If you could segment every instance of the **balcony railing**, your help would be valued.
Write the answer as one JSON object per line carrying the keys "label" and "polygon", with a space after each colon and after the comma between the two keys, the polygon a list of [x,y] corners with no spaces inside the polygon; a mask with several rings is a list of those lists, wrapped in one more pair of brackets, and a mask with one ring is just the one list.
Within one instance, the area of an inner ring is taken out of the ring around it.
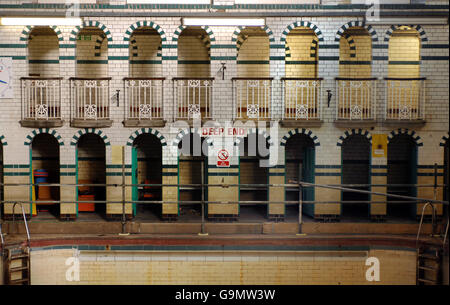
{"label": "balcony railing", "polygon": [[336,87],[338,92],[338,96],[336,106],[336,120],[376,120],[376,86],[377,78],[336,78]]}
{"label": "balcony railing", "polygon": [[172,79],[173,83],[173,90],[175,111],[174,111],[176,119],[190,120],[193,119],[211,119],[213,111],[212,104],[212,91],[214,78],[210,77],[197,78],[181,77],[175,77]]}
{"label": "balcony railing", "polygon": [[49,78],[35,77],[22,77],[21,80],[22,115],[22,120],[61,120],[61,80],[64,78],[58,77]]}
{"label": "balcony railing", "polygon": [[233,88],[233,102],[234,108],[233,119],[270,119],[271,117],[272,82],[273,78],[242,78],[232,78]]}
{"label": "balcony railing", "polygon": [[426,78],[384,78],[386,91],[385,92],[385,119],[390,120],[423,120],[425,117],[425,82]]}
{"label": "balcony railing", "polygon": [[125,109],[124,111],[126,120],[157,120],[163,118],[163,86],[165,78],[124,78],[125,100]]}
{"label": "balcony railing", "polygon": [[72,111],[71,116],[71,120],[110,120],[110,97],[109,90],[111,77],[99,78],[78,78],[74,77],[69,79],[70,81],[70,98]]}
{"label": "balcony railing", "polygon": [[321,83],[324,78],[281,78],[283,85],[283,92],[284,97],[283,110],[283,119],[294,120],[316,120],[321,118],[321,102],[322,90]]}

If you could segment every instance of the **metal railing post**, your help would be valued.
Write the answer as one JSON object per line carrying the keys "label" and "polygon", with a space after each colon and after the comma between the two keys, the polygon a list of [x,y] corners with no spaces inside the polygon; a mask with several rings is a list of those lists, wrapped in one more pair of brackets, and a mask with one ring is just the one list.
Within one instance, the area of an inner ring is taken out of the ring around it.
{"label": "metal railing post", "polygon": [[202,216],[201,225],[201,233],[198,235],[207,235],[209,234],[205,232],[205,209],[204,207],[205,203],[204,188],[205,166],[205,162],[203,159],[201,162],[201,218]]}
{"label": "metal railing post", "polygon": [[125,146],[122,146],[122,233],[123,235],[127,235],[126,228],[126,224],[125,205]]}
{"label": "metal railing post", "polygon": [[13,222],[12,224],[14,228],[15,220],[15,206],[18,204],[20,204],[22,211],[22,215],[24,220],[24,224],[26,229],[27,237],[27,245],[30,246],[30,235],[28,226],[25,213],[23,206],[24,205],[20,202],[15,202],[13,206],[12,212],[13,218]]}
{"label": "metal railing post", "polygon": [[302,215],[303,195],[303,188],[301,183],[299,181],[299,208],[298,223],[299,225],[298,234],[301,234],[302,232]]}

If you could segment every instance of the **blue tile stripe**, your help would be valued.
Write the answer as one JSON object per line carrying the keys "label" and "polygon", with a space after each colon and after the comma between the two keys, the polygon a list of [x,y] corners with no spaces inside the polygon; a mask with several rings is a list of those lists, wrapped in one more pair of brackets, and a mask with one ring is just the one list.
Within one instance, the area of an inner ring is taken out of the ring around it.
{"label": "blue tile stripe", "polygon": [[48,134],[53,136],[58,142],[60,146],[64,146],[64,142],[62,138],[58,132],[56,130],[47,128],[41,128],[32,130],[29,135],[27,135],[24,145],[29,146],[30,146],[35,136],[39,135],[40,134]]}
{"label": "blue tile stripe", "polygon": [[83,21],[82,25],[80,26],[76,26],[74,30],[72,30],[69,36],[69,41],[73,43],[77,40],[77,37],[79,33],[83,28],[88,27],[96,27],[102,30],[106,36],[108,42],[114,41],[113,40],[112,35],[109,29],[103,24],[97,21]]}
{"label": "blue tile stripe", "polygon": [[343,37],[346,30],[352,27],[362,27],[366,29],[369,33],[373,42],[377,42],[378,40],[378,36],[375,30],[371,25],[367,25],[362,21],[351,21],[341,26],[341,27],[337,32],[335,36],[335,42],[339,42],[341,38],[342,37]]}
{"label": "blue tile stripe", "polygon": [[167,38],[165,33],[163,29],[157,24],[151,21],[139,21],[129,26],[131,27],[129,27],[125,32],[123,40],[126,41],[130,41],[130,37],[132,36],[133,31],[141,27],[150,27],[156,30],[159,34],[162,42],[166,42]]}
{"label": "blue tile stripe", "polygon": [[280,40],[281,42],[285,42],[286,41],[286,37],[289,33],[289,32],[297,27],[308,27],[314,31],[316,35],[319,42],[323,42],[324,38],[321,30],[315,25],[307,21],[298,21],[300,22],[295,22],[287,26],[287,27],[282,33]]}
{"label": "blue tile stripe", "polygon": [[[406,25],[414,29],[419,33],[421,41],[424,42],[428,42],[428,38],[424,29],[419,25]],[[405,25],[393,25],[385,32],[384,42],[389,42],[390,38],[392,35],[394,31]]]}
{"label": "blue tile stripe", "polygon": [[86,129],[81,129],[77,131],[77,132],[72,138],[70,145],[75,146],[76,146],[78,142],[80,137],[86,134],[95,134],[101,137],[105,144],[105,146],[109,146],[110,144],[109,138],[108,138],[106,134],[104,134],[102,130],[94,128],[84,128]]}
{"label": "blue tile stripe", "polygon": [[320,146],[320,142],[318,138],[311,130],[303,128],[301,129],[297,128],[291,130],[283,136],[280,142],[280,146],[286,146],[288,139],[296,134],[303,134],[310,137],[313,141],[315,146]]}
{"label": "blue tile stripe", "polygon": [[[25,26],[21,33],[19,40],[24,44],[26,45],[29,39],[29,35],[32,31],[34,27],[35,26]],[[49,26],[49,28],[51,28],[57,36],[59,42],[64,41],[64,38],[62,33],[58,26]]]}
{"label": "blue tile stripe", "polygon": [[422,140],[419,136],[415,136],[416,134],[416,132],[412,130],[400,128],[399,129],[391,131],[389,136],[388,137],[388,144],[395,136],[400,135],[407,135],[411,137],[413,139],[417,146],[423,146],[423,144]]}
{"label": "blue tile stripe", "polygon": [[345,131],[343,136],[340,136],[338,142],[337,141],[337,146],[342,146],[344,141],[351,137],[351,136],[360,135],[364,136],[368,140],[371,145],[372,143],[372,136],[371,136],[369,131],[361,129],[351,129],[351,131]]}
{"label": "blue tile stripe", "polygon": [[4,146],[8,145],[7,140],[6,142],[5,136],[0,134],[0,143],[3,147]]}
{"label": "blue tile stripe", "polygon": [[132,146],[135,139],[141,135],[144,134],[150,134],[156,136],[159,140],[161,144],[161,146],[167,146],[167,141],[165,138],[158,130],[150,128],[140,128],[142,129],[138,129],[131,134],[128,141],[127,142],[127,146]]}

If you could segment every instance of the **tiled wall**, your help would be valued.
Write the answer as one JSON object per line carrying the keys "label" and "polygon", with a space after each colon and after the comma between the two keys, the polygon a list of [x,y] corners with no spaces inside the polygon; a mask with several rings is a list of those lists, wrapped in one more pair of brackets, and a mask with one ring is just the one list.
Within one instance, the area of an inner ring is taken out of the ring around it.
{"label": "tiled wall", "polygon": [[[316,148],[316,163],[322,174],[316,183],[340,183],[341,147],[337,145],[339,138],[356,127],[338,127],[334,126],[336,103],[336,91],[334,77],[348,75],[383,77],[390,76],[391,45],[396,41],[395,35],[384,41],[390,28],[387,24],[372,26],[378,38],[375,42],[372,36],[355,36],[356,57],[350,57],[347,39],[335,40],[337,31],[344,25],[362,18],[341,16],[304,18],[284,17],[266,17],[266,23],[272,33],[269,37],[251,37],[243,43],[237,58],[236,41],[231,40],[236,27],[210,27],[216,40],[212,41],[209,70],[201,64],[197,65],[203,75],[215,77],[213,99],[216,107],[215,116],[219,119],[231,119],[232,102],[231,77],[247,75],[275,77],[274,84],[281,88],[279,79],[285,76],[302,75],[303,68],[295,72],[284,61],[291,60],[301,53],[291,46],[291,59],[285,57],[285,44],[281,37],[288,26],[306,19],[319,29],[323,37],[318,46],[317,77],[324,77],[322,97],[325,102],[327,89],[334,93],[329,106],[325,103],[323,108],[322,125],[318,127],[305,127],[306,133],[312,132],[320,144]],[[123,39],[130,26],[143,19],[153,22],[163,29],[167,39],[162,42],[162,59],[159,72],[168,79],[189,73],[181,74],[183,64],[178,64],[178,60],[197,59],[184,52],[184,38],[195,42],[195,56],[202,60],[207,58],[207,49],[204,43],[175,33],[180,25],[180,18],[168,17],[140,18],[127,17],[85,17],[85,21],[99,21],[111,35],[101,43],[100,56],[96,56],[95,39],[88,41],[71,40],[74,27],[60,26],[62,40],[59,40],[59,76],[64,77],[62,95],[62,111],[64,126],[56,129],[64,145],[60,145],[60,163],[65,166],[75,166],[75,145],[69,145],[80,129],[70,127],[68,78],[75,76],[112,76],[110,98],[118,90],[123,90],[122,78],[130,75],[134,68],[130,68],[129,41]],[[370,134],[388,134],[392,131],[404,128],[418,136],[423,144],[418,151],[418,164],[424,166],[443,165],[443,148],[440,144],[448,129],[448,25],[422,25],[425,35],[420,35],[420,76],[427,77],[426,104],[426,124],[422,126],[407,126],[400,122],[391,126],[376,124]],[[4,136],[8,144],[4,149],[5,179],[9,182],[29,182],[29,151],[26,142],[33,129],[20,127],[21,107],[19,78],[30,73],[27,35],[21,34],[27,27],[17,26],[1,26],[0,56],[12,57],[14,64],[14,99],[1,99],[0,108],[0,137]],[[125,145],[137,128],[123,128],[123,95],[121,91],[120,107],[111,106],[112,127],[100,129],[112,145]],[[167,126],[163,128],[156,128],[165,138],[169,145],[163,147],[163,165],[168,166],[177,166],[176,148],[171,145],[180,130]],[[164,116],[170,122],[173,115],[173,96],[171,83],[167,81],[164,90],[165,103]],[[377,85],[377,118],[383,118],[384,102],[384,83],[380,80]],[[281,90],[274,89],[272,102],[275,117],[280,118]],[[9,199],[28,199],[28,193],[19,188],[11,188]],[[245,60],[269,60],[268,64],[257,65],[237,64],[237,60]],[[340,65],[339,60],[370,61],[371,65]],[[277,136],[271,136],[277,144],[292,128],[281,128]],[[75,63],[81,56],[86,60],[107,60],[107,63]],[[111,164],[111,146],[106,146],[106,163]],[[280,147],[278,164],[284,164],[284,147]],[[147,49],[152,50],[145,58],[154,58],[156,43]],[[225,80],[221,80],[221,62],[226,64]],[[126,164],[131,165],[131,149],[127,149]],[[80,44],[86,44],[86,54],[78,52]],[[287,35],[288,45],[294,38]],[[381,160],[380,166],[386,166],[386,160]],[[167,176],[166,182],[177,177]],[[152,66],[148,73],[155,73]],[[281,8],[285,13],[290,10]]]}
{"label": "tiled wall", "polygon": [[[318,284],[343,285],[355,284],[366,285],[416,285],[416,252],[407,250],[373,249],[367,251],[260,251],[256,252],[234,251],[209,252],[197,251],[81,251],[78,255],[80,263],[80,281],[67,281],[65,276],[68,268],[65,264],[66,259],[74,256],[75,249],[38,249],[31,252],[31,281],[32,285],[45,284],[74,284],[170,284],[225,285],[280,285]],[[380,282],[370,282],[366,280],[366,272],[368,268],[365,264],[367,257],[376,257],[380,263]]]}

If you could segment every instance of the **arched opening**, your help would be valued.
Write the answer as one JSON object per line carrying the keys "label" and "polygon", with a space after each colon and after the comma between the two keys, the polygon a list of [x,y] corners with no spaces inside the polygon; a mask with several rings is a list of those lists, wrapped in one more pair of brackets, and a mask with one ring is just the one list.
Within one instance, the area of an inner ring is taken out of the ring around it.
{"label": "arched opening", "polygon": [[[404,134],[398,134],[389,141],[388,148],[388,158],[387,191],[391,194],[416,197],[417,192],[415,186],[411,186],[417,183],[417,146],[415,141],[410,135]],[[408,200],[390,197],[387,197],[387,216],[397,219],[405,219],[413,217],[416,218],[416,205],[415,201]]]}
{"label": "arched opening", "polygon": [[[315,146],[313,140],[308,136],[304,134],[295,134],[287,140],[285,148],[286,184],[290,180],[314,183],[315,169]],[[293,222],[298,221],[299,205],[286,205],[286,219]],[[299,190],[296,186],[295,188],[286,188],[286,201],[298,201],[300,194]],[[314,188],[304,187],[302,191],[302,199],[305,201],[314,201]],[[313,204],[303,204],[303,212],[307,215],[314,216]]]}
{"label": "arched opening", "polygon": [[[341,148],[342,150],[342,184],[370,184],[371,145],[368,139],[362,135],[351,135],[343,141]],[[343,203],[341,209],[343,218],[348,218],[351,220],[365,220],[369,218],[370,210],[370,203],[369,205],[370,196],[367,194],[343,191],[342,196],[342,201],[350,201],[355,203]],[[349,188],[364,190],[368,191],[371,188],[367,186],[366,187],[350,186]]]}
{"label": "arched opening", "polygon": [[237,77],[232,79],[235,93],[236,108],[234,111],[236,118],[245,119],[267,119],[271,117],[270,107],[271,103],[271,89],[270,66],[270,44],[268,35],[261,27],[246,27],[240,33],[237,38]]}
{"label": "arched opening", "polygon": [[337,118],[341,120],[350,120],[375,119],[375,103],[374,99],[376,78],[371,78],[372,46],[371,36],[365,28],[361,27],[349,27],[343,34],[340,39],[339,46],[340,53],[339,60],[339,77],[336,78],[338,94],[338,109]]}
{"label": "arched opening", "polygon": [[318,39],[314,31],[308,27],[301,26],[291,30],[286,37],[285,46],[285,62],[286,66],[285,70],[286,77],[309,78],[317,78],[318,60],[318,48],[319,46]]}
{"label": "arched opening", "polygon": [[205,30],[200,27],[192,26],[193,27],[188,27],[182,31],[178,39],[178,59],[177,76],[180,77],[199,78],[206,77],[210,77],[210,44],[211,44],[209,36]]}
{"label": "arched opening", "polygon": [[345,78],[366,78],[371,77],[372,46],[371,36],[365,28],[361,27],[349,27],[343,34],[340,39],[339,46],[339,50],[340,54],[339,59],[339,76]]}
{"label": "arched opening", "polygon": [[93,214],[105,217],[106,207],[106,203],[95,203],[94,201],[106,201],[106,171],[105,144],[102,138],[96,134],[89,133],[81,136],[78,141],[76,150],[77,182],[79,184],[102,184],[104,185],[90,186],[78,186],[77,194],[78,212],[92,212],[88,215],[82,215],[91,218]]}
{"label": "arched opening", "polygon": [[202,208],[200,204],[195,204],[183,205],[183,202],[195,201],[199,202],[203,200],[208,201],[207,187],[203,186],[203,193],[201,184],[207,184],[208,182],[207,178],[208,166],[207,155],[208,147],[205,138],[200,137],[199,133],[190,133],[183,136],[178,146],[180,153],[178,160],[178,177],[179,185],[178,189],[180,206],[179,211],[179,219],[188,221],[196,219],[197,221],[201,215]]}
{"label": "arched opening", "polygon": [[141,77],[145,78],[156,77],[162,75],[162,41],[158,32],[150,27],[146,26],[144,27],[140,27],[134,30],[130,38],[129,49],[129,73],[130,77],[137,78]]}
{"label": "arched opening", "polygon": [[90,122],[85,120],[103,120],[104,126],[109,126],[113,123],[110,120],[110,107],[111,97],[109,91],[109,83],[111,79],[108,75],[108,39],[105,33],[100,28],[94,27],[85,27],[77,34],[76,49],[76,78],[70,78],[72,113],[72,126],[85,127],[90,127]]}
{"label": "arched opening", "polygon": [[408,26],[399,26],[392,34],[389,40],[388,53],[388,77],[386,81],[387,110],[386,119],[424,119],[423,93],[424,87],[424,79],[420,79],[420,38],[417,30]]}
{"label": "arched opening", "polygon": [[413,78],[418,78],[420,75],[420,36],[416,29],[406,26],[399,26],[392,34],[389,40],[388,53],[388,76],[391,77],[404,78],[408,77]]}
{"label": "arched opening", "polygon": [[285,72],[286,78],[282,79],[284,83],[284,118],[289,119],[312,119],[319,118],[318,93],[319,95],[320,82],[317,78],[318,62],[318,53],[319,41],[314,31],[308,27],[301,26],[294,29],[286,36],[285,47]]}
{"label": "arched opening", "polygon": [[76,76],[80,78],[99,78],[108,76],[108,41],[106,35],[100,28],[94,27],[85,27],[77,34],[76,49]]}
{"label": "arched opening", "polygon": [[[132,184],[162,184],[162,148],[160,140],[152,134],[141,134],[134,140],[132,150]],[[161,205],[159,204],[149,203],[148,201],[162,201],[162,186],[145,186],[143,187],[133,187],[133,201],[145,201],[145,203],[133,204],[133,209],[137,219],[157,219],[161,214]]]}
{"label": "arched opening", "polygon": [[60,200],[60,188],[57,186],[47,186],[44,184],[59,183],[60,181],[60,145],[54,136],[49,134],[41,133],[34,137],[30,147],[31,151],[31,167],[34,183],[38,184],[32,190],[32,196],[36,203],[33,214],[42,217],[50,216],[57,217],[59,216],[60,208],[59,210],[60,205],[50,201],[56,201]]}
{"label": "arched opening", "polygon": [[[134,30],[130,38],[129,47],[129,77],[124,79],[126,106],[126,120],[150,120],[162,119],[163,115],[163,88],[164,78],[162,78],[162,40],[157,30],[147,26],[143,26]],[[131,121],[125,121],[125,126]],[[136,126],[136,122],[134,122],[133,126]]]}
{"label": "arched opening", "polygon": [[29,75],[32,76],[44,78],[49,77],[57,77],[60,75],[59,62],[59,41],[57,36],[53,29],[47,26],[35,26],[29,34],[28,43],[28,57]]}
{"label": "arched opening", "polygon": [[[268,198],[269,168],[264,166],[263,162],[268,162],[269,156],[269,143],[262,134],[251,133],[240,142],[239,149],[240,156],[239,159],[239,205],[240,219],[248,221],[264,221],[267,216],[268,210],[268,204],[253,203],[251,202],[268,201]],[[254,186],[259,184],[264,186]]]}
{"label": "arched opening", "polygon": [[175,90],[176,108],[177,112],[176,117],[179,119],[203,119],[212,117],[212,86],[213,78],[210,77],[210,50],[211,42],[209,36],[203,28],[194,26],[188,27],[182,31],[178,39],[178,55],[177,76],[179,77],[174,78]]}

